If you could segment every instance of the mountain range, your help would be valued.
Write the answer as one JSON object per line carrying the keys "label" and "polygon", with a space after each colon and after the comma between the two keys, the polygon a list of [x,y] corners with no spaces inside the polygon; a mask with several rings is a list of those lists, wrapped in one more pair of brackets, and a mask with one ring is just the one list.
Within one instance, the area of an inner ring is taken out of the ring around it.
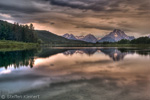
{"label": "mountain range", "polygon": [[113,32],[111,32],[107,35],[100,39],[96,38],[94,35],[90,34],[89,34],[85,36],[75,36],[72,34],[68,34],[68,33],[63,35],[63,37],[71,40],[79,40],[92,43],[101,42],[116,42],[122,40],[122,39],[131,40],[135,39],[135,37],[133,36],[129,36],[124,33],[125,32],[119,29],[114,29]]}
{"label": "mountain range", "polygon": [[[55,34],[48,31],[42,30],[36,30],[35,33],[37,34],[38,38],[42,40],[44,44],[45,43],[57,43],[72,44],[80,44],[89,43],[93,43],[100,42],[98,43],[105,42],[116,42],[121,40],[122,39],[132,40],[136,38],[133,36],[129,36],[127,35],[122,31],[118,29],[114,29],[113,31],[101,38],[96,38],[94,35],[90,34],[89,34],[85,36],[81,35],[82,36],[75,36],[72,34],[67,34],[69,33],[62,35],[64,36],[59,36]],[[146,37],[150,37],[150,35],[148,36]]]}
{"label": "mountain range", "polygon": [[85,36],[74,36],[73,34],[69,34],[67,33],[62,36],[63,37],[67,39],[74,40],[79,40],[92,43],[96,43],[97,41],[97,39],[94,35],[90,34],[89,34]]}

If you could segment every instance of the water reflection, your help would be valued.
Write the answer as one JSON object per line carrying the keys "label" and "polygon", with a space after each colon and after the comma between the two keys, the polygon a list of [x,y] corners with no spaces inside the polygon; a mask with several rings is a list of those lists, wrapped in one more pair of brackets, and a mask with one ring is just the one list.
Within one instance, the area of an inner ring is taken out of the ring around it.
{"label": "water reflection", "polygon": [[11,67],[12,66],[16,68],[22,66],[30,66],[32,69],[34,62],[34,56],[36,52],[36,50],[25,50],[21,51],[14,51],[4,52],[0,52],[0,67],[5,67],[6,69],[9,65]]}
{"label": "water reflection", "polygon": [[134,54],[135,53],[139,54],[140,55],[146,56],[150,55],[150,49],[148,48],[119,48],[118,50],[122,52],[122,53],[126,52]]}
{"label": "water reflection", "polygon": [[66,56],[77,54],[83,55],[84,54],[91,56],[97,53],[102,53],[108,56],[114,61],[118,61],[123,60],[126,55],[131,54],[136,54],[136,53],[143,56],[149,56],[150,54],[150,50],[148,49],[144,49],[128,48],[87,48],[81,49],[83,48],[77,49],[70,49],[64,48],[66,49],[50,48],[44,48],[38,53],[37,54],[37,50],[30,50],[16,51],[4,52],[0,52],[0,67],[5,67],[6,69],[9,65],[10,68],[12,66],[16,68],[22,66],[30,66],[32,68],[34,64],[34,60],[35,56],[41,58],[46,58],[59,53],[63,53]]}
{"label": "water reflection", "polygon": [[124,59],[123,58],[130,52],[122,52],[116,48],[103,48],[99,49],[87,49],[73,50],[68,50],[63,53],[65,55],[81,54],[85,54],[89,55],[89,56],[99,52],[101,52],[107,55],[115,61],[119,61]]}
{"label": "water reflection", "polygon": [[97,49],[81,49],[79,50],[66,50],[68,51],[64,52],[64,55],[68,55],[79,54],[86,54],[90,56],[91,55],[95,54],[97,51]]}
{"label": "water reflection", "polygon": [[125,48],[99,48],[101,49],[95,48],[97,49],[84,49],[72,50],[68,50],[62,53],[65,55],[81,54],[85,54],[89,55],[89,56],[99,52],[105,53],[104,54],[109,56],[109,57],[113,59],[113,61],[118,61],[123,60],[126,55],[129,54],[133,54],[137,53],[137,54],[145,56],[149,56],[150,54],[150,49],[141,49],[137,48],[139,49],[135,48],[134,49],[132,48],[127,48],[129,49]]}
{"label": "water reflection", "polygon": [[[150,75],[149,71],[150,71],[149,63],[150,59],[149,54],[149,49],[143,49],[127,48],[123,49],[111,48],[76,48],[78,49],[72,48],[64,48],[66,49],[58,48],[50,48],[42,50],[38,53],[34,55],[34,62],[32,70],[28,67],[22,67],[17,70],[13,68],[4,69],[0,67],[0,90],[10,90],[11,94],[40,95],[40,100],[100,100],[98,99],[107,100],[149,100],[150,96],[149,94],[150,90]],[[145,56],[145,52],[147,52]]]}
{"label": "water reflection", "polygon": [[101,51],[102,52],[107,55],[109,55],[109,57],[113,59],[115,61],[119,61],[124,59],[124,57],[129,53],[125,52],[122,52],[120,51],[116,48],[111,48],[109,49],[100,49]]}

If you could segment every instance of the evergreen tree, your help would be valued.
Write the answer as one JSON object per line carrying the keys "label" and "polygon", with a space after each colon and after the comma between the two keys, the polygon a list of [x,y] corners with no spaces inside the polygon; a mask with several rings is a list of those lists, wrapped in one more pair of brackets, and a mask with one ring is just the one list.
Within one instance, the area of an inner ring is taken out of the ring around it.
{"label": "evergreen tree", "polygon": [[26,25],[20,25],[17,23],[12,24],[5,21],[0,20],[0,40],[13,40],[17,41],[30,42],[37,42],[37,40],[38,40],[36,35],[35,34],[34,28],[33,24],[28,25],[30,26]]}

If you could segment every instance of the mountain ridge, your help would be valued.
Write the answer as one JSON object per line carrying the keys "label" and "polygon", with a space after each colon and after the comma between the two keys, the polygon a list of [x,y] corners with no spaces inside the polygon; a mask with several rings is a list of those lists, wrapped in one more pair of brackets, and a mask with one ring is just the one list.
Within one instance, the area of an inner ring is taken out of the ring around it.
{"label": "mountain ridge", "polygon": [[55,34],[48,31],[42,30],[35,30],[35,32],[38,38],[40,39],[45,43],[62,43],[69,44],[74,43],[72,44],[76,43],[74,44],[82,43],[86,43],[84,41],[74,40],[70,40],[65,38],[61,36],[59,36]]}
{"label": "mountain ridge", "polygon": [[92,43],[96,43],[97,41],[97,39],[94,35],[90,34],[89,34],[85,36],[81,35],[83,36],[74,36],[73,34],[69,34],[67,33],[62,36],[63,37],[67,39],[74,40],[78,40],[87,42]]}
{"label": "mountain ridge", "polygon": [[84,38],[81,39],[86,42],[96,43],[97,42],[97,38],[93,35],[91,34],[86,35]]}
{"label": "mountain ridge", "polygon": [[96,38],[93,34],[90,34],[83,36],[84,35],[80,36],[74,36],[73,34],[69,34],[67,33],[62,36],[62,37],[72,40],[79,40],[91,43],[102,42],[117,42],[123,39],[130,40],[132,40],[136,38],[133,36],[129,36],[125,34],[125,32],[119,29],[114,29],[113,31],[106,35],[102,38],[100,39]]}

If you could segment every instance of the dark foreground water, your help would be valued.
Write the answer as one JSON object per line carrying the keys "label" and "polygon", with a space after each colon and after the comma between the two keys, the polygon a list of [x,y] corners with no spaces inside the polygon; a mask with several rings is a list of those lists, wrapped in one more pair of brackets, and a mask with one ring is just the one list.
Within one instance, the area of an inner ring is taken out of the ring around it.
{"label": "dark foreground water", "polygon": [[44,48],[46,49],[38,50],[12,51],[13,52],[0,52],[0,100],[53,100],[150,100],[150,49],[125,48]]}

